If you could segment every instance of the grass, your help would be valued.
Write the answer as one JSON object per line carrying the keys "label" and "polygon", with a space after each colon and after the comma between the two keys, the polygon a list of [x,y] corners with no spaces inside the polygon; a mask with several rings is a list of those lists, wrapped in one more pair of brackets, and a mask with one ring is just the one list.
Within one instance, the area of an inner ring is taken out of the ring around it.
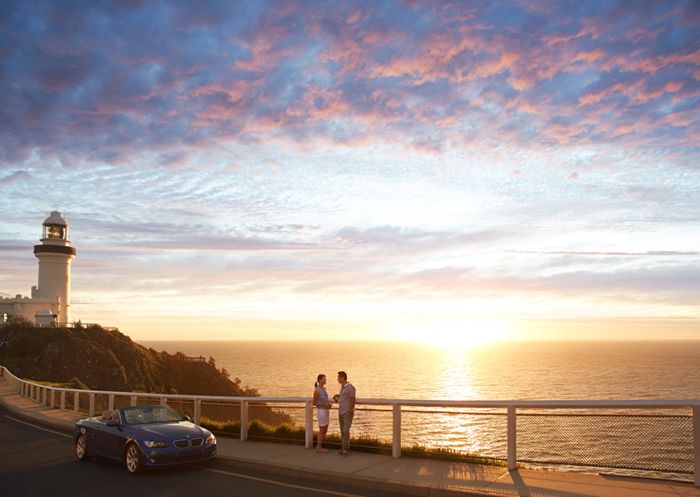
{"label": "grass", "polygon": [[74,384],[70,383],[62,383],[52,382],[40,380],[29,380],[34,383],[39,384],[43,386],[58,388],[68,388],[70,389],[75,388]]}
{"label": "grass", "polygon": [[[466,463],[497,466],[506,466],[506,462],[502,460],[453,450],[445,448],[431,448],[415,444],[401,449],[402,456],[429,459],[434,459]],[[255,441],[265,441],[300,445],[305,443],[305,429],[291,424],[272,426],[254,419],[249,425],[248,432],[248,439]],[[392,454],[392,444],[373,437],[361,436],[359,437],[351,437],[351,445],[353,450],[360,452],[386,454]],[[202,416],[200,425],[219,435],[235,437],[240,437],[240,422],[234,421],[216,421]],[[324,444],[330,447],[340,448],[341,438],[337,435],[327,435]]]}

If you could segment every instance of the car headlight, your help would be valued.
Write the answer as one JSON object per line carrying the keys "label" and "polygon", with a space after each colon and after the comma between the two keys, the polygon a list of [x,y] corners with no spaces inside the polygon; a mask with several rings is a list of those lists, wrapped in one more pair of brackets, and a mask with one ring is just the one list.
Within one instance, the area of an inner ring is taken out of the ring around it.
{"label": "car headlight", "polygon": [[206,441],[207,444],[210,445],[216,445],[217,443],[217,441],[214,435],[212,434],[210,434]]}
{"label": "car headlight", "polygon": [[169,442],[163,441],[152,441],[148,440],[143,442],[146,447],[151,448],[164,448],[169,446]]}

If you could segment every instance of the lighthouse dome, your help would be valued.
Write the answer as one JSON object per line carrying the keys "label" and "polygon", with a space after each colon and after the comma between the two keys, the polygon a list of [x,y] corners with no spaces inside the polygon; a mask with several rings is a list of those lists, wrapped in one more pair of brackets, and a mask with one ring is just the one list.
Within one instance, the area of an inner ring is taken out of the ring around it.
{"label": "lighthouse dome", "polygon": [[68,224],[64,218],[61,212],[57,211],[52,211],[49,217],[44,220],[43,225],[54,225],[67,226]]}

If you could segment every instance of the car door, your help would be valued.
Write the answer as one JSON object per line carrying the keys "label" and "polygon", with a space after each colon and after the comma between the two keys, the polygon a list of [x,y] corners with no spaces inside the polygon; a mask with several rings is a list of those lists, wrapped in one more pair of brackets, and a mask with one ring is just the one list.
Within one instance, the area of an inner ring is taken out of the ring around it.
{"label": "car door", "polygon": [[91,418],[87,430],[88,442],[91,452],[103,456],[105,455],[105,443],[104,430],[106,426],[105,422],[96,418]]}
{"label": "car door", "polygon": [[121,454],[124,443],[124,433],[123,422],[121,418],[119,410],[117,408],[112,415],[102,428],[100,436],[103,456],[115,459],[121,459],[122,454]]}

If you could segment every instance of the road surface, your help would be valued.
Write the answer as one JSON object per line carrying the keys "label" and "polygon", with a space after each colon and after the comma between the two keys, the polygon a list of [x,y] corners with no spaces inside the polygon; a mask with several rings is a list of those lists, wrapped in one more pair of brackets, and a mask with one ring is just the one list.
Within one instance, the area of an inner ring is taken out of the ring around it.
{"label": "road surface", "polygon": [[87,462],[79,462],[74,456],[72,435],[16,416],[0,407],[0,494],[4,497],[112,497],[172,497],[215,496],[265,497],[270,496],[299,497],[303,496],[324,497],[395,497],[404,494],[278,474],[269,471],[238,467],[235,462],[218,459],[207,465],[191,465],[150,470],[138,475],[130,476],[120,464],[95,458]]}

